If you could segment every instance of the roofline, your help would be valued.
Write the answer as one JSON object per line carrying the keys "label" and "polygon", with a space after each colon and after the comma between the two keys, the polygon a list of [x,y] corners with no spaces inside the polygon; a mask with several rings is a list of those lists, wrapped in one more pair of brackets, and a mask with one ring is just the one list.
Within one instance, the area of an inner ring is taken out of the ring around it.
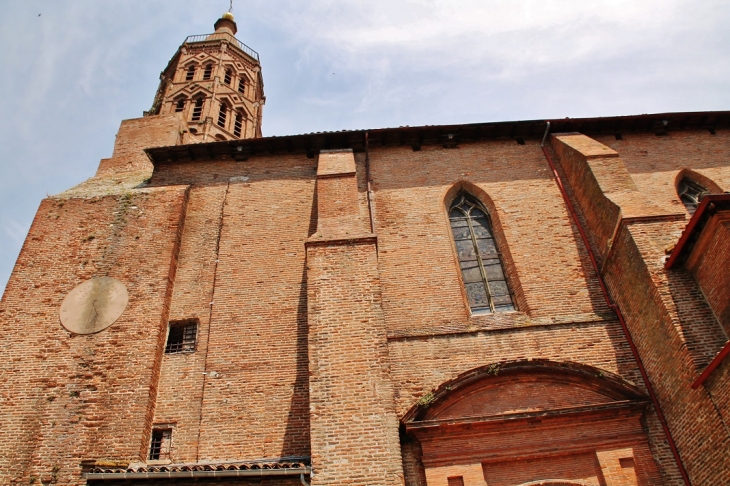
{"label": "roofline", "polygon": [[151,148],[144,150],[154,165],[192,161],[202,159],[223,159],[246,160],[249,156],[279,153],[305,153],[310,158],[323,149],[351,148],[355,151],[363,151],[365,147],[365,133],[369,134],[369,147],[393,145],[409,146],[419,151],[422,145],[442,144],[453,147],[461,143],[499,139],[513,139],[522,144],[527,139],[542,139],[546,124],[550,121],[552,133],[579,132],[587,135],[608,134],[621,134],[635,132],[652,132],[658,135],[666,135],[668,131],[688,129],[707,129],[712,133],[718,128],[730,128],[730,111],[711,111],[650,114],[626,116],[583,118],[570,118],[443,125],[334,131],[282,136],[278,136]]}

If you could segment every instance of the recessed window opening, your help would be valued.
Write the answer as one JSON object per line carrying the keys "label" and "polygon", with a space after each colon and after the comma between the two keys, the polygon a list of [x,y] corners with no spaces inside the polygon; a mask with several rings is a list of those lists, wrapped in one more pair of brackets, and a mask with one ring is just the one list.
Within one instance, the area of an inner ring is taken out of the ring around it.
{"label": "recessed window opening", "polygon": [[217,123],[219,127],[224,128],[226,127],[227,110],[228,108],[226,104],[221,102],[220,107],[219,114]]}
{"label": "recessed window opening", "polygon": [[236,113],[236,115],[234,123],[234,134],[236,137],[240,137],[241,135],[242,128],[243,118],[241,113]]}
{"label": "recessed window opening", "polygon": [[186,81],[190,81],[194,79],[195,71],[196,70],[195,65],[190,65],[187,70],[185,79]]}
{"label": "recessed window opening", "polygon": [[175,108],[175,112],[182,112],[184,109],[185,104],[185,100],[183,97],[176,102]]}
{"label": "recessed window opening", "polygon": [[680,198],[690,215],[694,214],[703,197],[709,193],[708,189],[685,177],[679,183],[677,191]]}
{"label": "recessed window opening", "polygon": [[210,80],[211,78],[213,66],[212,64],[207,64],[205,67],[204,73],[203,80]]}
{"label": "recessed window opening", "polygon": [[473,313],[484,313],[514,311],[515,307],[505,275],[500,253],[495,240],[489,216],[486,210],[476,199],[462,191],[456,198],[449,211],[449,217],[469,305]]}
{"label": "recessed window opening", "polygon": [[225,84],[230,86],[232,81],[232,73],[231,69],[226,69],[225,72],[224,78],[224,82]]}
{"label": "recessed window opening", "polygon": [[149,460],[159,460],[170,459],[171,446],[172,430],[170,429],[153,429],[150,445]]}
{"label": "recessed window opening", "polygon": [[455,477],[449,477],[447,478],[448,486],[464,486],[465,484],[463,478],[463,476],[459,476]]}
{"label": "recessed window opening", "polygon": [[246,84],[244,79],[240,79],[238,85],[238,92],[242,93],[243,95],[245,92]]}
{"label": "recessed window opening", "polygon": [[165,353],[170,354],[186,352],[194,352],[195,350],[197,334],[197,322],[193,321],[184,321],[182,322],[170,323],[170,325],[167,342],[165,349]]}
{"label": "recessed window opening", "polygon": [[192,121],[198,121],[201,119],[203,106],[204,101],[203,98],[199,98],[197,99],[196,99],[192,114]]}

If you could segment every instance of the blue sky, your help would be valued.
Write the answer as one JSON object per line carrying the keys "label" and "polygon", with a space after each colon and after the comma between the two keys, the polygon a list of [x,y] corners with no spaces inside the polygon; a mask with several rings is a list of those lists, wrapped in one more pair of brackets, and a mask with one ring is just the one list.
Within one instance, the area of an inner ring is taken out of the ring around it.
{"label": "blue sky", "polygon": [[[730,109],[730,0],[368,0],[246,0],[235,0],[233,9],[239,29],[237,37],[260,53],[267,97],[263,126],[264,136],[335,130],[531,119]],[[161,70],[187,35],[210,33],[214,22],[229,7],[227,0],[0,0],[0,233],[0,289],[4,288],[40,201],[93,176],[100,159],[110,156],[120,120],[139,117],[152,103]]]}

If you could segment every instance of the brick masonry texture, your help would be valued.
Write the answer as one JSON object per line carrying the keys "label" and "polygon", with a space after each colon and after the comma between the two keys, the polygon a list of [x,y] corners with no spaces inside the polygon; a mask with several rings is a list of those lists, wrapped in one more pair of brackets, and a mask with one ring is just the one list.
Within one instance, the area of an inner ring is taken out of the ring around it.
{"label": "brick masonry texture", "polygon": [[[111,458],[130,461],[138,460],[147,446],[145,438],[150,430],[171,287],[186,195],[184,188],[172,187],[143,191],[129,195],[82,199],[47,199],[42,202],[2,301],[2,329],[12,345],[5,348],[3,361],[2,426],[6,447],[1,448],[0,465],[4,484],[52,475],[65,484],[77,482],[81,459],[89,457]],[[130,304],[120,319],[107,331],[87,336],[73,335],[60,326],[58,309],[66,293],[83,280],[96,276],[111,276],[124,282],[129,290]]]}
{"label": "brick masonry texture", "polygon": [[[663,267],[665,254],[679,238],[687,219],[663,220],[653,210],[658,206],[667,216],[685,210],[675,191],[679,175],[689,169],[713,181],[720,189],[728,187],[727,157],[728,153],[727,132],[688,131],[663,136],[627,137],[625,141],[603,139],[604,143],[621,153],[625,171],[629,173],[640,191],[652,194],[652,207],[644,220],[629,224],[617,221],[617,228],[610,242],[598,226],[591,226],[598,248],[604,248],[604,274],[613,296],[624,312],[631,333],[645,364],[693,484],[721,484],[728,476],[728,400],[727,363],[701,388],[692,391],[689,386],[728,338],[704,297],[697,280],[684,268],[665,271]],[[557,136],[553,142],[580,206],[586,218],[591,221],[593,212],[603,204],[600,195],[592,194],[575,174],[588,172],[585,157],[560,147],[563,137]],[[713,289],[727,300],[729,289],[721,284]],[[722,259],[717,252],[708,254]],[[692,151],[685,150],[691,143]]]}
{"label": "brick masonry texture", "polygon": [[[608,486],[679,485],[683,482],[623,330],[601,293],[599,278],[537,141],[492,140],[445,146],[370,146],[368,153],[349,150],[259,154],[240,161],[210,156],[188,161],[150,161],[142,148],[181,144],[179,115],[160,115],[122,122],[113,157],[102,161],[95,177],[41,204],[0,305],[0,322],[8,344],[1,352],[0,422],[7,446],[0,447],[0,484],[84,484],[82,460],[120,468],[147,462],[153,426],[173,430],[169,462],[180,465],[311,458],[313,485],[515,485],[549,479]],[[697,390],[689,387],[728,340],[722,321],[729,298],[725,271],[727,225],[718,218],[695,267],[664,270],[666,255],[678,241],[689,217],[676,192],[677,177],[690,174],[718,191],[730,189],[730,131],[687,130],[660,137],[648,132],[615,137],[557,134],[550,139],[551,150],[592,243],[611,295],[621,308],[693,485],[716,485],[729,477],[730,365],[726,361]],[[477,198],[488,211],[517,311],[485,315],[470,314],[448,219],[448,207],[461,190]],[[97,335],[72,335],[59,324],[59,307],[66,294],[83,280],[100,276],[116,277],[129,288],[130,304],[117,322]],[[169,322],[193,321],[198,324],[195,352],[164,354]],[[536,363],[548,363],[557,378],[565,366],[584,370],[594,378],[554,384],[550,374],[529,370]],[[301,485],[298,476],[256,480],[226,479],[217,484]],[[590,383],[610,376],[628,396],[620,397]],[[470,391],[489,388],[494,395],[457,391],[457,385],[479,371]],[[528,370],[517,377],[498,371],[516,363]],[[154,480],[143,484],[192,484],[190,480]]]}

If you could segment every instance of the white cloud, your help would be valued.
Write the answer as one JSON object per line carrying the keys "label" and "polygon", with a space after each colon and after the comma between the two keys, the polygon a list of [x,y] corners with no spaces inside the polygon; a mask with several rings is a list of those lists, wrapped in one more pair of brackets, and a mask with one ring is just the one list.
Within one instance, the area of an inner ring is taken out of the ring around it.
{"label": "white cloud", "polygon": [[[261,53],[267,96],[263,128],[266,135],[359,128],[571,116],[592,116],[690,110],[730,109],[730,3],[726,0],[373,0],[236,0],[234,9],[239,27],[238,38]],[[15,259],[9,249],[28,226],[39,200],[47,193],[58,192],[92,175],[100,158],[110,156],[120,119],[138,117],[152,102],[160,73],[186,35],[210,32],[215,18],[228,8],[227,0],[116,0],[27,0],[4,3],[0,23],[1,63],[0,90],[0,222],[4,222],[3,254],[0,258],[0,287]]]}

